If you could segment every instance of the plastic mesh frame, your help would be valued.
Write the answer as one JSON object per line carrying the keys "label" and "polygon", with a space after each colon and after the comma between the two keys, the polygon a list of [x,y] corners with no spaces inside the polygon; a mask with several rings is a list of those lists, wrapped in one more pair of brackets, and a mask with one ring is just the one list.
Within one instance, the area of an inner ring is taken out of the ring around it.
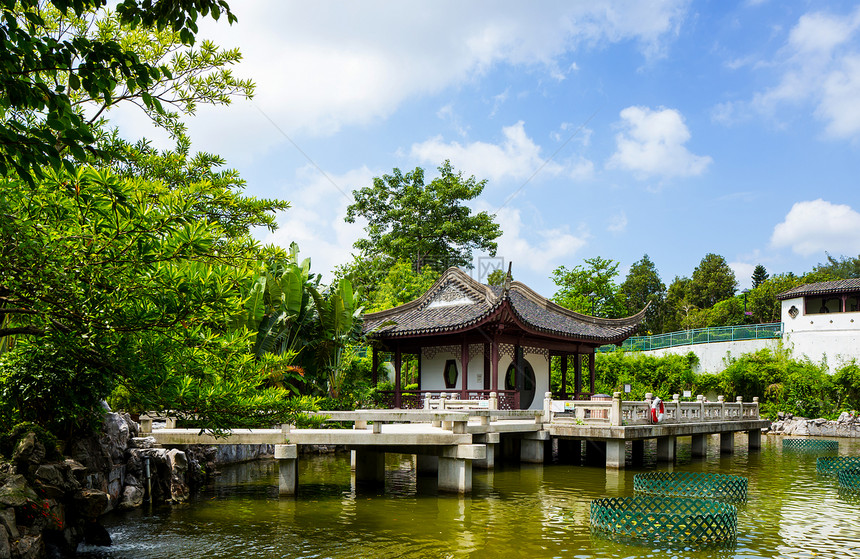
{"label": "plastic mesh frame", "polygon": [[748,479],[742,476],[697,472],[669,472],[658,471],[649,473],[634,474],[634,492],[655,495],[714,499],[731,502],[742,502],[747,500]]}
{"label": "plastic mesh frame", "polygon": [[833,457],[821,457],[817,458],[816,467],[818,473],[822,474],[835,476],[839,470],[848,469],[860,469],[860,457],[848,456],[837,456]]}
{"label": "plastic mesh frame", "polygon": [[842,469],[837,472],[837,477],[840,491],[842,490],[854,493],[860,493],[860,469],[852,468]]}
{"label": "plastic mesh frame", "polygon": [[830,440],[789,438],[791,439],[783,439],[782,444],[784,450],[788,450],[806,452],[838,452],[838,441]]}
{"label": "plastic mesh frame", "polygon": [[713,500],[641,495],[629,497],[617,497],[592,500],[590,521],[592,530],[609,536],[664,543],[711,544],[731,542],[736,539],[737,527],[737,509],[733,505]]}

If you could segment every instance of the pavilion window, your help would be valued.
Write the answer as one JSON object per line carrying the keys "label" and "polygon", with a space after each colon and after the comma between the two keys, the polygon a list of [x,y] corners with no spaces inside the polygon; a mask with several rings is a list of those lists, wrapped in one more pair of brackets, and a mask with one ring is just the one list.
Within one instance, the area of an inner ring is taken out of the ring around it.
{"label": "pavilion window", "polygon": [[452,389],[456,388],[459,373],[457,367],[456,360],[450,359],[445,362],[443,377],[447,389]]}

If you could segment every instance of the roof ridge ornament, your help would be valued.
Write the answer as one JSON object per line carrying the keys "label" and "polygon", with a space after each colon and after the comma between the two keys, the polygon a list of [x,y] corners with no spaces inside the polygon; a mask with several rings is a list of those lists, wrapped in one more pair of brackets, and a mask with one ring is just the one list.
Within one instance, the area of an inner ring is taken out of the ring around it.
{"label": "roof ridge ornament", "polygon": [[512,261],[509,261],[508,269],[505,277],[503,291],[503,296],[506,297],[509,295],[512,279],[511,266],[512,268]]}

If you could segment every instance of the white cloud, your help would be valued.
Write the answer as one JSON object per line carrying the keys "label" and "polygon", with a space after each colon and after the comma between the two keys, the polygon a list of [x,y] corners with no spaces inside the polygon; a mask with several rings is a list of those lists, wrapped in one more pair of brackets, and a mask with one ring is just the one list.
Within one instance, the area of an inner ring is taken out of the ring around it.
{"label": "white cloud", "polygon": [[728,265],[733,271],[738,282],[739,288],[742,290],[751,288],[752,284],[752,280],[751,278],[756,265],[746,262],[736,261],[734,262],[729,262]]}
{"label": "white cloud", "polygon": [[772,63],[780,72],[779,81],[775,86],[755,94],[750,104],[753,109],[765,114],[773,114],[785,105],[812,105],[814,115],[824,121],[827,134],[842,139],[860,134],[860,111],[855,100],[860,96],[860,8],[856,8],[851,14],[837,15],[821,12],[809,13],[800,17],[797,24],[791,30],[784,46]]}
{"label": "white cloud", "polygon": [[451,161],[455,169],[463,170],[465,174],[495,182],[508,179],[526,180],[540,168],[540,174],[555,176],[565,172],[565,167],[553,161],[546,162],[540,153],[541,149],[525,132],[524,123],[520,122],[502,129],[503,140],[499,145],[480,141],[467,144],[456,142],[446,143],[440,135],[418,144],[413,144],[411,148],[411,156],[422,162],[436,164],[447,159]]}
{"label": "white cloud", "polygon": [[[497,65],[529,65],[557,78],[563,56],[580,48],[597,48],[624,41],[636,42],[646,57],[658,56],[677,33],[689,0],[668,0],[619,6],[610,0],[583,2],[544,2],[538,10],[525,2],[447,1],[421,3],[378,1],[354,2],[312,2],[273,0],[235,3],[231,7],[240,20],[232,26],[202,18],[199,38],[212,38],[223,47],[240,47],[244,59],[233,69],[236,76],[253,78],[257,85],[254,103],[238,103],[228,111],[200,107],[199,116],[188,124],[199,147],[221,153],[244,150],[248,159],[285,140],[260,111],[291,137],[331,135],[345,126],[363,125],[388,117],[407,99],[418,98],[475,80]],[[150,134],[145,130],[126,130],[132,138]]]}
{"label": "white cloud", "polygon": [[860,214],[849,206],[818,199],[819,200],[798,202],[794,204],[783,221],[775,226],[770,243],[777,248],[790,247],[794,253],[805,256],[826,252],[851,254],[860,252]]}
{"label": "white cloud", "polygon": [[607,167],[630,170],[641,179],[656,176],[665,178],[694,176],[702,174],[712,162],[712,157],[692,154],[684,145],[690,138],[690,133],[681,114],[677,110],[665,108],[654,110],[647,107],[632,106],[620,111],[622,132],[616,135],[617,150],[608,161]]}
{"label": "white cloud", "polygon": [[373,175],[368,168],[356,169],[342,175],[330,175],[327,179],[311,166],[306,166],[298,171],[291,183],[289,194],[285,196],[292,202],[292,207],[278,215],[279,229],[264,238],[263,243],[288,247],[292,241],[298,244],[303,256],[312,256],[312,273],[322,273],[326,282],[331,279],[331,273],[336,266],[350,262],[353,243],[363,235],[364,223],[358,218],[354,224],[344,222],[347,207],[353,200],[345,194],[359,187],[371,184]]}
{"label": "white cloud", "polygon": [[621,233],[625,232],[628,224],[628,219],[624,210],[620,211],[609,219],[609,223],[607,227],[607,230],[613,233]]}
{"label": "white cloud", "polygon": [[[519,208],[506,207],[495,212],[497,220],[504,234],[498,240],[498,249],[497,254],[508,262],[513,262],[514,269],[526,270],[544,276],[575,254],[586,245],[589,234],[583,227],[574,235],[566,226],[557,228],[541,229],[528,226],[523,223]],[[523,232],[528,231],[528,236]]]}

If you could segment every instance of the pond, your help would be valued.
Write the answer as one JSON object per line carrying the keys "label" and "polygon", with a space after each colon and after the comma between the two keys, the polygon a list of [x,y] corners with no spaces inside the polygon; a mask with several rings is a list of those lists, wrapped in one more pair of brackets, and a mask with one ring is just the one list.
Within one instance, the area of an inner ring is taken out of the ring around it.
{"label": "pond", "polygon": [[[115,542],[111,548],[81,547],[80,557],[132,559],[175,557],[194,559],[373,557],[378,558],[480,558],[484,557],[577,558],[677,557],[708,558],[860,558],[860,500],[839,492],[836,480],[816,474],[816,455],[782,451],[781,437],[763,437],[761,452],[747,453],[745,440],[738,436],[734,455],[719,455],[719,437],[710,439],[707,458],[690,459],[690,438],[679,438],[675,465],[655,464],[653,443],[646,446],[645,465],[617,472],[589,466],[500,464],[493,471],[474,470],[472,494],[466,497],[437,494],[434,478],[415,477],[412,455],[387,455],[385,489],[356,487],[351,477],[348,454],[301,458],[297,498],[278,498],[276,463],[267,461],[225,468],[214,484],[183,505],[112,514],[102,519]],[[633,495],[633,474],[656,469],[734,474],[749,477],[749,499],[738,507],[738,540],[723,549],[665,549],[652,545],[632,545],[613,542],[591,533],[588,517],[592,498]],[[860,441],[839,439],[839,454],[860,456]]]}

